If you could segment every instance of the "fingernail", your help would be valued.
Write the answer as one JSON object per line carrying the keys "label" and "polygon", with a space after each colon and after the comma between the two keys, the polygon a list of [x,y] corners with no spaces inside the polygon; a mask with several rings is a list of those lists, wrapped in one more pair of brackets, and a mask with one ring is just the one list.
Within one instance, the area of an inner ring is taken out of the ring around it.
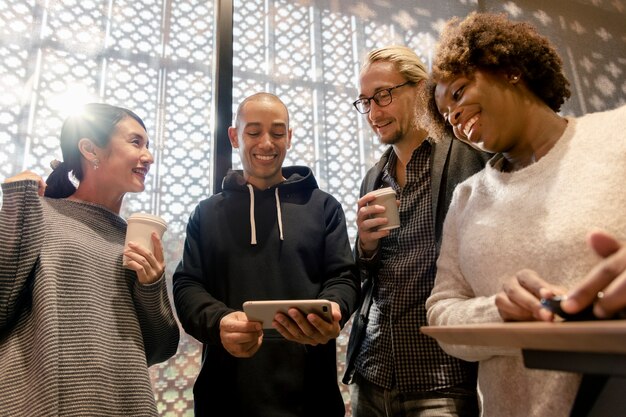
{"label": "fingernail", "polygon": [[561,301],[561,307],[565,309],[566,310],[574,309],[576,308],[578,303],[574,300],[567,297],[565,299]]}
{"label": "fingernail", "polygon": [[593,315],[600,319],[607,319],[610,317],[609,316],[605,310],[601,307],[598,305],[596,305],[593,310]]}

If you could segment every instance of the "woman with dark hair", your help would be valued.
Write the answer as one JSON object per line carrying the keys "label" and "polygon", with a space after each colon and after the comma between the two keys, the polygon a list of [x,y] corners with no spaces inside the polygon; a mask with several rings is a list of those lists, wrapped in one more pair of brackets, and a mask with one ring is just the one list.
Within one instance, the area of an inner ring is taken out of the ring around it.
{"label": "woman with dark hair", "polygon": [[[81,139],[88,137],[92,144],[104,149],[111,139],[112,134],[121,120],[127,118],[136,122],[145,133],[146,128],[142,119],[130,110],[101,103],[92,103],[84,106],[83,111],[66,119],[61,129],[60,144],[64,162],[52,161],[53,172],[48,176],[45,197],[64,198],[69,197],[76,192],[76,187],[69,179],[68,172],[79,182],[83,180],[83,155],[79,145]],[[89,159],[93,168],[98,167],[99,160],[97,158]]]}
{"label": "woman with dark hair", "polygon": [[[426,304],[429,325],[452,325],[521,320],[553,320],[555,315],[541,307],[540,298],[564,293],[564,288],[573,288],[599,261],[597,254],[586,246],[586,234],[593,228],[604,228],[622,240],[626,235],[626,188],[623,184],[626,173],[626,107],[576,118],[560,116],[557,112],[570,95],[569,84],[563,72],[562,62],[553,45],[528,23],[511,21],[502,15],[473,13],[463,20],[451,19],[443,31],[433,64],[430,133],[450,128],[457,138],[475,147],[495,154],[484,169],[457,187],[445,221],[442,246],[434,288]],[[447,352],[462,359],[480,362],[478,379],[483,416],[568,416],[580,381],[577,374],[525,369],[519,350],[453,345],[441,345]]]}
{"label": "woman with dark hair", "polygon": [[[129,110],[104,104],[88,104],[80,115],[68,117],[63,126],[60,140],[64,162],[56,164],[47,186],[39,176],[28,171],[8,179],[2,184],[3,204],[0,213],[0,409],[3,415],[38,416],[105,416],[158,415],[147,366],[166,360],[177,351],[179,332],[168,298],[162,242],[155,233],[152,237],[154,253],[141,245],[131,243],[124,248],[126,222],[118,215],[125,193],[144,191],[144,181],[153,160],[145,127],[140,118]],[[122,265],[122,255],[129,258],[126,269]],[[68,176],[73,175],[78,183],[76,188]]]}

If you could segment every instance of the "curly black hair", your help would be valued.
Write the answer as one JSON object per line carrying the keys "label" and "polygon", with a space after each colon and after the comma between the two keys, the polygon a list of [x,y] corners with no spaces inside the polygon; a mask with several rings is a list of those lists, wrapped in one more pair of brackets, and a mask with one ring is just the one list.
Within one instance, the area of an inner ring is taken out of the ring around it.
{"label": "curly black hair", "polygon": [[428,112],[431,119],[429,129],[431,135],[440,135],[446,130],[445,122],[439,113],[434,102],[434,90],[437,81],[460,75],[471,75],[477,70],[497,72],[502,71],[519,73],[530,90],[553,110],[558,113],[565,100],[571,96],[569,82],[564,74],[562,61],[554,46],[529,23],[511,21],[503,14],[482,13],[472,12],[464,20],[454,17],[447,22],[440,37],[435,55],[431,77],[428,87],[429,95]]}

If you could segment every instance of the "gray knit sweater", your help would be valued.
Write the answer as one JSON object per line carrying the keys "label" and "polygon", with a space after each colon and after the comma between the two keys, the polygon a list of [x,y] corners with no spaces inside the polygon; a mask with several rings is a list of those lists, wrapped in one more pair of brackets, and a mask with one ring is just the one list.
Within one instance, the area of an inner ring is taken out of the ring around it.
{"label": "gray knit sweater", "polygon": [[0,213],[0,416],[153,416],[157,413],[147,366],[167,359],[177,351],[179,332],[168,300],[165,277],[150,285],[139,285],[135,272],[121,267],[126,221],[101,206],[62,199],[40,198],[37,194],[37,182],[26,180],[2,185],[3,203]]}

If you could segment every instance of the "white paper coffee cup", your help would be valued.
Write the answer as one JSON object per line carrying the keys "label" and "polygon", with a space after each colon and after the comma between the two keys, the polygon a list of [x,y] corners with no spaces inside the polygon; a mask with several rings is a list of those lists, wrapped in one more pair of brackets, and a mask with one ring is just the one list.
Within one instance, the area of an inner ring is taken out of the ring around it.
{"label": "white paper coffee cup", "polygon": [[[154,249],[151,238],[152,232],[156,232],[161,239],[167,228],[167,224],[161,217],[145,213],[133,213],[127,220],[127,229],[125,243],[125,247],[127,246],[129,241],[142,245],[154,253]],[[127,262],[127,257],[123,256],[123,266],[126,266]]]}
{"label": "white paper coffee cup", "polygon": [[386,207],[384,212],[372,215],[373,218],[388,218],[388,223],[378,228],[377,230],[388,230],[400,227],[400,222],[398,208],[396,201],[396,193],[394,189],[390,187],[386,187],[372,191],[371,194],[375,195],[376,198],[369,204],[381,205]]}

